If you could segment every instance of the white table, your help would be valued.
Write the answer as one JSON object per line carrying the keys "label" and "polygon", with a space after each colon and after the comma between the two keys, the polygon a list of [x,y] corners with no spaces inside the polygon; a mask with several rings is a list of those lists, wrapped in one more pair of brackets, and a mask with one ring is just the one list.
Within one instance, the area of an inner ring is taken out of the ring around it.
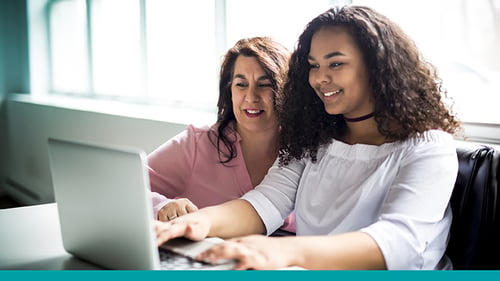
{"label": "white table", "polygon": [[63,247],[59,223],[59,219],[56,202],[50,204],[46,204],[0,210],[0,269],[99,269],[99,267],[85,262],[73,256],[65,251]]}

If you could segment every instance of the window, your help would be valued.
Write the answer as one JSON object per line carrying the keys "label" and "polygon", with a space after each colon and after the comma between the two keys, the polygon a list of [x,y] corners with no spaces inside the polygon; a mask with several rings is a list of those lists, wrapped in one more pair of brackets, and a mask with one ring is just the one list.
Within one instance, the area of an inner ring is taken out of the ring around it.
{"label": "window", "polygon": [[183,102],[198,107],[209,106],[213,108],[217,100],[219,59],[216,54],[215,5],[214,1],[201,0],[193,1],[180,1],[146,0],[147,66],[147,86],[149,97],[161,100],[170,97],[179,103]]}
{"label": "window", "polygon": [[[217,100],[218,70],[223,53],[240,38],[254,36],[273,36],[291,49],[308,21],[334,4],[350,3],[370,6],[378,10],[399,24],[412,37],[428,59],[438,67],[445,86],[455,102],[454,107],[460,118],[468,124],[494,124],[499,131],[500,115],[494,110],[500,103],[500,57],[495,53],[500,47],[500,0],[430,0],[408,1],[386,0],[317,0],[313,1],[283,0],[265,0],[243,1],[208,0],[171,1],[159,0],[29,0],[33,2],[47,1],[47,9],[48,67],[49,92],[118,98],[135,101],[172,104],[213,111]],[[487,136],[492,131],[489,125],[488,130],[480,134]]]}
{"label": "window", "polygon": [[53,5],[51,10],[50,25],[50,51],[52,80],[52,87],[58,91],[63,92],[78,93],[82,94],[88,92],[89,80],[89,68],[87,56],[86,18],[85,9],[85,1],[58,1],[57,5]]}
{"label": "window", "polygon": [[298,38],[307,23],[317,15],[327,10],[335,1],[321,0],[310,1],[284,0],[253,0],[251,1],[226,1],[226,20],[227,38],[228,46],[233,45],[238,40],[243,37],[260,36],[272,36],[281,42],[292,51]]}
{"label": "window", "polygon": [[50,41],[50,93],[65,93],[97,97],[118,98],[128,101],[172,104],[208,110],[213,109],[217,99],[219,58],[216,52],[215,12],[216,8],[215,1],[200,0],[180,1],[146,0],[54,0],[49,3],[48,16],[50,24],[48,34]]}
{"label": "window", "polygon": [[90,31],[92,63],[92,71],[91,76],[93,83],[91,88],[96,94],[118,96],[140,96],[144,95],[144,66],[143,54],[141,51],[141,35],[140,0],[92,0],[90,3]]}

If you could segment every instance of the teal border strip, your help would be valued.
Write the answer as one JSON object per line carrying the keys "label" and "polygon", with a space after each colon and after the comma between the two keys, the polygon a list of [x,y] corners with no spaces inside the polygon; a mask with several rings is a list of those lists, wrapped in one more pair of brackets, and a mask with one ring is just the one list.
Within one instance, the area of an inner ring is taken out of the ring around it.
{"label": "teal border strip", "polygon": [[99,271],[88,270],[84,271],[74,270],[31,270],[11,271],[7,270],[5,271],[0,271],[0,280],[68,280],[74,281],[83,280],[110,280],[110,278],[118,278],[140,280],[139,278],[154,278],[154,280],[173,280],[170,278],[178,278],[183,281],[188,280],[218,280],[224,280],[228,278],[249,278],[260,281],[265,280],[281,280],[286,281],[293,280],[308,281],[307,278],[322,278],[322,280],[340,280],[344,281],[363,280],[382,280],[386,281],[395,280],[402,281],[417,280],[424,281],[439,280],[468,281],[476,279],[485,280],[500,280],[500,271],[313,271],[291,270],[265,271],[132,271],[110,270]]}

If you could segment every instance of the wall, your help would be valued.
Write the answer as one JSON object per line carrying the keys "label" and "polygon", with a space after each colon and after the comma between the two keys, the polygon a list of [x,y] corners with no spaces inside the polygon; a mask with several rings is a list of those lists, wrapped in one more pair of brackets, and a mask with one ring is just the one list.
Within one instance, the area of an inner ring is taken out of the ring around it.
{"label": "wall", "polygon": [[[4,102],[6,94],[5,77],[5,70],[3,64],[4,63],[0,63],[0,195],[2,195],[3,191],[3,180],[5,176],[5,170],[6,164],[5,162],[6,158],[5,156],[7,152],[6,147],[6,126],[5,124],[6,120],[5,115]],[[5,26],[4,22],[5,18],[4,15],[4,11],[2,8],[2,4],[0,4],[0,57],[0,62],[4,62],[5,60],[5,55],[4,47],[2,43],[5,40],[1,40],[1,39],[6,38],[5,31]]]}
{"label": "wall", "polygon": [[28,43],[26,0],[1,0],[0,3],[0,195],[3,193],[4,181],[8,164],[7,157],[8,150],[6,120],[6,112],[5,101],[9,94],[13,92],[29,92],[29,70]]}

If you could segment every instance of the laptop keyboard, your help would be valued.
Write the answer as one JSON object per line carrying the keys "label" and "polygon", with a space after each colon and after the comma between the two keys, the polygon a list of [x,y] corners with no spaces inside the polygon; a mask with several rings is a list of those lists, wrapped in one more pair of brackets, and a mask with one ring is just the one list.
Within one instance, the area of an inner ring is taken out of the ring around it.
{"label": "laptop keyboard", "polygon": [[221,270],[229,269],[233,266],[227,263],[217,264],[213,264],[202,262],[186,256],[181,255],[165,249],[159,249],[160,259],[160,268],[163,270]]}

